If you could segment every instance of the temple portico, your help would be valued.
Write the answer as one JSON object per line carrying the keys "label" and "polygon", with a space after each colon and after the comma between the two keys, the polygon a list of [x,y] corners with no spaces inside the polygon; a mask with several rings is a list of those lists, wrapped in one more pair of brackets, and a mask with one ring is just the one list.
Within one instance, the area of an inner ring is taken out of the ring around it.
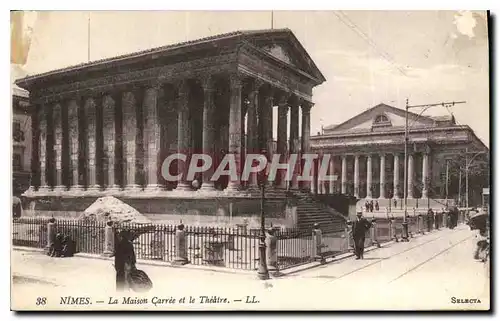
{"label": "temple portico", "polygon": [[[30,91],[30,100],[36,111],[33,127],[37,129],[33,141],[39,148],[33,149],[32,184],[24,196],[35,197],[55,195],[67,197],[82,195],[90,196],[111,195],[140,197],[141,193],[146,194],[177,195],[181,192],[186,195],[219,193],[248,195],[257,190],[257,176],[253,173],[248,181],[239,180],[246,154],[266,151],[269,161],[274,153],[282,154],[281,162],[286,162],[288,153],[307,153],[310,149],[310,113],[312,106],[312,88],[324,82],[324,78],[293,34],[287,29],[233,33],[80,65],[20,79],[15,84]],[[210,180],[215,169],[226,154],[234,155],[238,179],[223,177],[217,181]],[[208,170],[195,177],[187,177],[190,155],[202,153],[211,156],[214,162]],[[181,174],[176,182],[166,181],[162,174],[162,164],[166,157],[176,153],[187,155],[186,161],[174,161],[170,167],[171,176]],[[309,188],[309,184],[294,180],[288,185],[281,171],[276,181],[268,183],[272,190]],[[273,141],[273,108],[278,109],[277,142]],[[294,177],[301,173],[300,164],[295,170]],[[299,129],[299,116],[303,125]]]}

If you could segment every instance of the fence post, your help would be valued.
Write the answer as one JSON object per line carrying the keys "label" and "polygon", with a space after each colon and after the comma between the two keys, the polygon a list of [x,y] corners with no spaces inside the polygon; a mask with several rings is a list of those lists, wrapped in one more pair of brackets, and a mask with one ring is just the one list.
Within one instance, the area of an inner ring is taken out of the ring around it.
{"label": "fence post", "polygon": [[113,256],[114,252],[114,229],[112,225],[112,221],[108,221],[106,224],[105,229],[105,247],[102,256],[109,257]]}
{"label": "fence post", "polygon": [[272,227],[267,230],[266,243],[266,253],[268,270],[270,274],[274,276],[278,276],[279,275],[278,264],[277,241],[277,237],[275,235],[275,229]]}
{"label": "fence post", "polygon": [[371,233],[372,245],[377,245],[375,246],[380,247],[380,244],[378,240],[377,239],[377,226],[376,221],[373,217],[372,222]]}
{"label": "fence post", "polygon": [[184,265],[189,263],[189,261],[187,257],[187,249],[186,238],[184,228],[184,226],[181,222],[177,227],[175,238],[175,248],[176,256],[173,262],[171,263],[174,265]]}
{"label": "fence post", "polygon": [[151,253],[151,259],[156,260],[163,260],[165,253],[165,236],[164,231],[165,230],[156,228],[153,235],[153,238],[150,243]]}
{"label": "fence post", "polygon": [[50,251],[54,244],[56,232],[56,222],[54,218],[52,217],[47,224],[47,242],[46,251],[50,256]]}
{"label": "fence post", "polygon": [[345,227],[344,230],[345,235],[346,239],[346,243],[347,251],[349,251],[351,247],[350,237],[350,233],[349,226],[350,222],[347,222]]}
{"label": "fence post", "polygon": [[315,253],[314,257],[315,261],[319,261],[321,264],[325,264],[326,262],[322,252],[323,245],[322,242],[322,232],[320,228],[318,223],[314,223],[314,228],[312,232],[313,244],[315,249]]}
{"label": "fence post", "polygon": [[396,242],[398,242],[399,241],[397,237],[396,226],[395,221],[393,216],[390,220],[391,229],[392,233],[392,239]]}

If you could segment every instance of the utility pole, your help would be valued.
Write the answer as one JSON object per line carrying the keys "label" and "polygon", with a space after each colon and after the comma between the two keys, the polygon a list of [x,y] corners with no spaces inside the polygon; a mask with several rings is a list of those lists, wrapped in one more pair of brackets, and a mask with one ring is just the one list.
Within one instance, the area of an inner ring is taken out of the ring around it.
{"label": "utility pole", "polygon": [[90,40],[90,11],[88,14],[87,28],[88,48],[88,62],[90,62],[91,43]]}
{"label": "utility pole", "polygon": [[461,200],[461,192],[462,176],[462,166],[460,166],[459,169],[459,190],[458,199],[459,207],[462,207]]}
{"label": "utility pole", "polygon": [[410,100],[406,99],[405,114],[405,131],[404,148],[405,152],[404,171],[404,209],[403,226],[403,230],[402,241],[407,242],[409,241],[408,224],[407,216],[408,216],[407,202],[408,188],[408,150],[409,134],[409,130],[408,119],[409,109],[416,108],[424,108],[417,117],[418,117],[426,110],[430,108],[439,106],[444,107],[451,107],[457,104],[462,104],[467,102],[463,101],[455,102],[456,101],[449,102],[445,102],[429,104],[417,105],[409,105],[409,101]]}

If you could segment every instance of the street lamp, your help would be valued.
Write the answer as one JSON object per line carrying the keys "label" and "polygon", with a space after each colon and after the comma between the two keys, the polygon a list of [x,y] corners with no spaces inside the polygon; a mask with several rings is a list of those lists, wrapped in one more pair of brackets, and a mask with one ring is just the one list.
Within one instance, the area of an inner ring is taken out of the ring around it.
{"label": "street lamp", "polygon": [[404,147],[405,151],[404,170],[404,206],[403,229],[402,241],[408,242],[409,240],[408,230],[407,213],[407,207],[408,177],[408,147],[409,135],[408,114],[410,108],[425,108],[417,115],[417,119],[425,111],[430,108],[440,106],[448,108],[457,104],[461,104],[466,103],[465,101],[455,102],[444,102],[432,104],[416,105],[409,106],[409,101],[410,100],[406,99],[405,114],[405,132]]}
{"label": "street lamp", "polygon": [[468,210],[469,206],[469,184],[468,179],[469,169],[474,159],[478,156],[487,152],[484,152],[484,151],[476,153],[469,161],[468,158],[468,150],[466,150],[466,164],[465,168],[466,182],[466,207]]}
{"label": "street lamp", "polygon": [[[265,215],[264,211],[265,201],[265,195],[266,175],[265,170],[259,171],[259,182],[261,194],[261,213],[260,218],[261,222],[260,231],[259,254],[259,262],[258,275],[259,279],[264,280],[269,279],[269,274],[266,262],[266,246],[265,242],[266,238],[265,233]],[[267,158],[267,152],[264,148],[261,152],[261,156],[262,155]]]}

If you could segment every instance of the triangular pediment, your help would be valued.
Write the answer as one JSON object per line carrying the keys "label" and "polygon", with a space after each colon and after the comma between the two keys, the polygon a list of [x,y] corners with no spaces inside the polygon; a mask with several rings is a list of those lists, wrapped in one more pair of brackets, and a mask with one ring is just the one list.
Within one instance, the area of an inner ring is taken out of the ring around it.
{"label": "triangular pediment", "polygon": [[273,57],[311,76],[316,79],[317,79],[320,84],[326,80],[302,45],[292,32],[290,29],[272,29],[268,30],[254,31],[244,31],[243,33],[245,41]]}
{"label": "triangular pediment", "polygon": [[[366,130],[368,131],[372,130],[397,127],[401,128],[405,127],[406,118],[404,110],[384,104],[380,104],[367,110],[332,128],[328,128],[328,133],[332,133],[350,131],[362,131]],[[410,112],[408,112],[408,119],[410,127],[427,127],[432,126],[436,123],[432,118]]]}

